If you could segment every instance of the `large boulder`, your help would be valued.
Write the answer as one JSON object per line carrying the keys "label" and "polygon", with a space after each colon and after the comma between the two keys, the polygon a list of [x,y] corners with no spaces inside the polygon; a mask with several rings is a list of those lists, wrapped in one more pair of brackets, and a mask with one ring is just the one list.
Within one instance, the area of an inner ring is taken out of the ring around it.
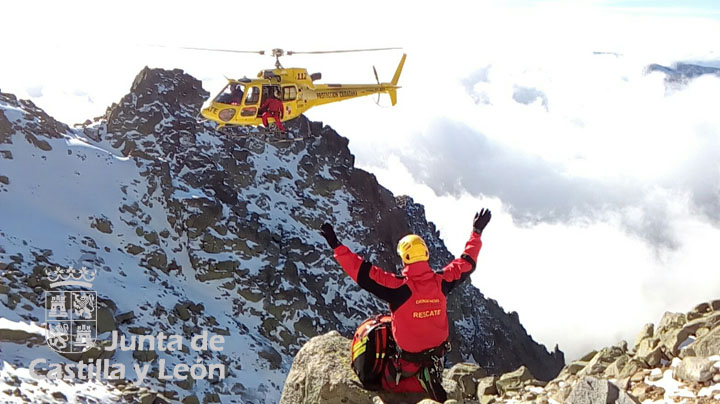
{"label": "large boulder", "polygon": [[680,362],[674,372],[674,378],[688,382],[696,382],[701,383],[709,380],[713,377],[715,369],[713,368],[714,362],[707,358],[691,357],[687,357]]}
{"label": "large boulder", "polygon": [[720,354],[720,326],[717,326],[706,334],[698,338],[692,343],[683,349],[683,356],[687,356],[708,357]]}
{"label": "large boulder", "polygon": [[661,336],[661,335],[681,328],[687,321],[686,315],[682,313],[678,313],[666,312],[659,323],[655,332],[655,337]]}
{"label": "large boulder", "polygon": [[648,338],[641,341],[636,353],[635,358],[643,361],[650,367],[654,367],[660,364],[661,360],[663,356],[662,351],[662,347],[660,344],[660,338]]}
{"label": "large boulder", "polygon": [[620,357],[627,352],[626,345],[624,344],[619,344],[615,346],[604,348],[598,352],[578,375],[580,377],[588,375],[597,375],[602,373]]}
{"label": "large boulder", "polygon": [[446,372],[443,377],[453,380],[457,383],[459,392],[462,398],[472,398],[476,396],[477,392],[478,381],[483,377],[487,376],[487,372],[482,368],[474,364],[464,363],[460,363],[455,365]]}
{"label": "large boulder", "polygon": [[643,361],[638,359],[630,359],[623,367],[619,374],[615,375],[617,379],[623,379],[631,377],[639,371],[646,368],[647,364]]}
{"label": "large boulder", "polygon": [[641,342],[646,339],[651,338],[652,338],[654,331],[654,324],[652,323],[648,323],[644,325],[642,329],[637,336],[634,344],[634,348],[636,351],[639,347]]}
{"label": "large boulder", "polygon": [[691,336],[700,337],[708,332],[701,333],[700,329],[704,329],[708,331],[720,323],[720,313],[703,311],[710,307],[708,303],[696,307],[696,311],[688,313],[688,318],[693,317],[689,314],[694,313],[698,316],[687,322],[680,329],[672,329],[661,336],[662,344],[665,348],[666,355],[670,357],[678,357],[680,354],[680,348],[685,345]]}
{"label": "large boulder", "polygon": [[579,381],[572,390],[566,401],[567,404],[638,404],[638,401],[636,400],[626,392],[620,389],[615,385],[606,380],[588,376]]}
{"label": "large boulder", "polygon": [[327,403],[338,402],[371,404],[374,394],[362,388],[359,381],[350,368],[348,354],[350,347],[350,341],[335,331],[312,338],[301,348],[295,358],[285,383],[280,402],[282,404],[289,404],[310,402],[317,403]]}
{"label": "large boulder", "polygon": [[524,386],[526,381],[534,380],[534,377],[531,373],[525,366],[522,366],[514,371],[509,373],[503,374],[496,383],[497,390],[501,394],[506,394],[510,391],[520,391]]}
{"label": "large boulder", "polygon": [[477,384],[476,397],[479,399],[486,395],[494,395],[498,393],[496,387],[496,383],[499,377],[495,376],[488,376],[479,380]]}
{"label": "large boulder", "polygon": [[612,378],[618,377],[622,372],[626,365],[627,365],[631,358],[628,354],[623,354],[616,359],[613,363],[604,370],[603,374],[605,377]]}
{"label": "large boulder", "polygon": [[328,333],[311,338],[300,350],[296,355],[284,386],[280,402],[282,404],[319,403],[370,404],[378,402],[372,398],[378,396],[386,403],[416,403],[427,397],[427,394],[414,393],[402,394],[394,394],[386,392],[378,392],[365,390],[351,368],[350,363],[350,340],[342,336],[335,330]]}

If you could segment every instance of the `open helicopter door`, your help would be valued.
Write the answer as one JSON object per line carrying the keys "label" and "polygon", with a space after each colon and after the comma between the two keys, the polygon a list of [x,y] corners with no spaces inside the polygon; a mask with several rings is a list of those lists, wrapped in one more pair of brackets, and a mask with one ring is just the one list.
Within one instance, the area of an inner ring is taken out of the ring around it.
{"label": "open helicopter door", "polygon": [[279,98],[283,104],[283,121],[297,117],[298,89],[295,84],[283,85],[277,85],[273,84],[271,85],[263,85],[262,95],[263,93],[262,102],[271,94],[279,94]]}
{"label": "open helicopter door", "polygon": [[[263,84],[262,87],[262,94],[261,101],[259,105],[262,105],[269,96],[269,95],[274,94],[280,94],[280,98],[282,101],[282,94],[279,85],[273,84],[269,85]],[[258,114],[257,117],[260,117],[260,114]]]}

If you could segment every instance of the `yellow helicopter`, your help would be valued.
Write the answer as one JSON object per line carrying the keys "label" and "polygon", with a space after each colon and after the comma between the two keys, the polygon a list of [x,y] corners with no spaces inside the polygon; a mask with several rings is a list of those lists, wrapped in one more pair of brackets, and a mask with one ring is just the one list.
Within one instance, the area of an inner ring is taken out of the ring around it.
{"label": "yellow helicopter", "polygon": [[[221,128],[227,125],[259,126],[263,123],[261,106],[268,97],[278,98],[282,103],[281,121],[291,120],[313,107],[334,102],[375,94],[388,93],[393,107],[397,101],[398,81],[407,55],[403,55],[391,81],[382,83],[378,79],[377,71],[373,68],[377,84],[315,84],[321,77],[320,73],[309,74],[305,68],[284,68],[280,63],[280,57],[287,55],[357,52],[388,50],[402,48],[377,48],[367,49],[302,52],[286,51],[279,49],[272,49],[272,56],[276,57],[275,69],[260,70],[256,78],[229,79],[227,84],[218,95],[213,98],[206,107],[202,109],[201,114],[204,118],[218,123]],[[264,54],[264,51],[241,51],[201,48],[183,48],[187,49],[228,52]]]}

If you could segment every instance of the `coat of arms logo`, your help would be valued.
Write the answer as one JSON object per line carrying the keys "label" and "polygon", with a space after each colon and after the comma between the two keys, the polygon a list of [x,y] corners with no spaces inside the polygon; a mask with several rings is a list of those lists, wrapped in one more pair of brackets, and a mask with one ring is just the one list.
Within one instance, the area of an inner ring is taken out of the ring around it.
{"label": "coat of arms logo", "polygon": [[97,292],[93,290],[57,290],[56,288],[63,286],[73,286],[90,289],[96,274],[96,270],[83,267],[79,269],[55,267],[46,271],[52,290],[45,292],[46,341],[53,350],[60,353],[81,353],[86,351],[94,345],[97,334]]}

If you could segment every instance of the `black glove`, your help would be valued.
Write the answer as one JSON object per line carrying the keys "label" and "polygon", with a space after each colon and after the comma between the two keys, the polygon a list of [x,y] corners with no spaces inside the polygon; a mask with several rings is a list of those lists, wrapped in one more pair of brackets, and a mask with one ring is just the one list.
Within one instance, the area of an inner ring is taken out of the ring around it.
{"label": "black glove", "polygon": [[321,234],[326,240],[329,246],[334,249],[340,245],[334,230],[332,226],[328,223],[324,223],[321,227]]}
{"label": "black glove", "polygon": [[491,213],[489,209],[484,208],[479,212],[475,214],[473,225],[473,229],[477,234],[482,234],[482,232],[489,222],[491,218]]}

